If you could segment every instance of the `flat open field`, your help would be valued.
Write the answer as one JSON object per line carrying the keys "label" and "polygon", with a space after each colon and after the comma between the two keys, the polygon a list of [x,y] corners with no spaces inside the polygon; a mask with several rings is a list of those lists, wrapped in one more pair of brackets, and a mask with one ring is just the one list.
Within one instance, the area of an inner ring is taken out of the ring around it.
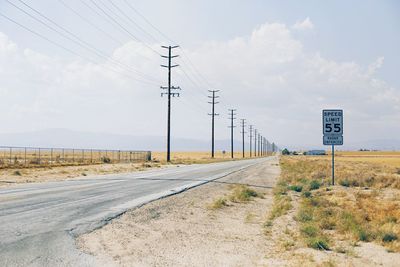
{"label": "flat open field", "polygon": [[[208,152],[171,152],[171,159],[172,163],[179,164],[207,163],[223,161],[232,160],[231,155],[228,151],[224,154],[220,151],[216,151],[214,159],[211,158],[211,153],[207,151]],[[166,161],[166,152],[152,152],[152,159],[157,161],[164,162]],[[243,158],[242,156],[242,152],[237,152],[237,150],[234,154],[234,160],[238,160]],[[245,157],[248,158],[249,156],[249,152],[245,151]]]}
{"label": "flat open field", "polygon": [[367,151],[343,152],[339,151],[335,152],[335,156],[338,161],[343,162],[356,162],[373,163],[382,164],[395,167],[400,167],[400,151]]}
{"label": "flat open field", "polygon": [[306,254],[310,265],[328,262],[334,266],[398,266],[400,259],[400,152],[379,152],[337,152],[335,174],[335,186],[331,186],[331,156],[282,156],[281,161],[282,174],[275,190],[275,202],[273,210],[266,225],[266,231],[274,234],[273,230],[276,223],[281,228],[287,228],[292,234],[280,236],[285,240],[284,246],[288,257],[301,253]]}

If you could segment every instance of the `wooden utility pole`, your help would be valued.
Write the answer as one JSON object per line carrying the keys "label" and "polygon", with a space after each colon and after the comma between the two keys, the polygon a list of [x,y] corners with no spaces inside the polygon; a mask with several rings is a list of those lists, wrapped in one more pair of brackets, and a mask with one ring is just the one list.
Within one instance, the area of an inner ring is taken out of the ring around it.
{"label": "wooden utility pole", "polygon": [[252,157],[252,136],[253,138],[252,134],[253,130],[253,125],[249,125],[249,156]]}
{"label": "wooden utility pole", "polygon": [[236,109],[229,109],[229,118],[231,122],[230,126],[227,127],[231,128],[231,158],[234,158],[234,128],[237,126],[234,126],[234,120],[237,119],[233,116],[237,115],[235,113]]}
{"label": "wooden utility pole", "polygon": [[245,119],[241,119],[242,135],[242,157],[245,158],[245,136],[244,138],[245,134]]}
{"label": "wooden utility pole", "polygon": [[214,152],[215,148],[214,139],[214,117],[220,115],[216,113],[215,112],[215,104],[217,104],[220,102],[215,102],[215,99],[220,97],[215,95],[220,90],[209,90],[210,93],[212,93],[212,96],[207,96],[212,99],[212,101],[207,103],[210,103],[212,106],[212,113],[208,115],[212,116],[212,124],[211,128],[212,134],[212,139],[211,154],[211,158],[214,158]]}
{"label": "wooden utility pole", "polygon": [[177,87],[171,86],[171,69],[180,65],[173,65],[171,64],[172,58],[178,57],[178,55],[171,55],[171,50],[180,46],[162,46],[162,48],[168,49],[168,56],[166,56],[162,55],[163,58],[167,58],[168,60],[168,65],[161,65],[161,67],[168,68],[168,86],[166,87],[161,86],[161,89],[167,90],[167,92],[165,93],[161,93],[161,96],[166,95],[167,95],[168,99],[168,103],[167,124],[167,162],[170,162],[170,151],[171,121],[171,96],[175,97],[175,95],[179,97],[179,93],[172,93],[171,90],[180,90],[180,87]]}
{"label": "wooden utility pole", "polygon": [[254,156],[257,157],[257,129],[255,129],[254,132]]}

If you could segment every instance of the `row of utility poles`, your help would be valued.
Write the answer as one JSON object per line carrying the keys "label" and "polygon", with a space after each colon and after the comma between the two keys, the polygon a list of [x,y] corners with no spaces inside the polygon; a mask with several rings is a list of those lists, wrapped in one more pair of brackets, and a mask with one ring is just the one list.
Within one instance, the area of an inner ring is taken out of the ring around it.
{"label": "row of utility poles", "polygon": [[[180,46],[163,46],[161,47],[168,50],[168,55],[160,55],[168,60],[168,65],[162,65],[160,66],[168,69],[168,86],[161,86],[160,88],[167,91],[160,94],[162,98],[165,94],[168,100],[167,123],[167,162],[170,162],[171,158],[170,154],[171,150],[170,142],[171,136],[171,97],[178,97],[181,95],[175,91],[182,89],[178,86],[171,86],[171,69],[178,66],[177,64],[172,64],[172,59],[178,57],[178,55],[172,55],[172,50]],[[266,156],[270,150],[270,152],[276,152],[276,147],[274,143],[270,144],[265,137],[262,136],[253,125],[249,125],[249,157],[259,157]],[[219,97],[217,94],[220,90],[208,90],[211,95],[207,96],[212,100],[209,102],[212,106],[212,112],[210,113],[212,126],[211,125],[212,134],[211,157],[214,158],[215,154],[215,116],[220,115],[215,112],[215,105],[220,103],[216,101]],[[236,109],[229,109],[229,113],[230,125],[228,126],[231,130],[231,158],[234,158],[234,129],[235,127],[234,122],[236,119]],[[245,158],[245,134],[246,120],[241,118],[242,149],[242,157]],[[254,150],[251,148],[254,143]]]}

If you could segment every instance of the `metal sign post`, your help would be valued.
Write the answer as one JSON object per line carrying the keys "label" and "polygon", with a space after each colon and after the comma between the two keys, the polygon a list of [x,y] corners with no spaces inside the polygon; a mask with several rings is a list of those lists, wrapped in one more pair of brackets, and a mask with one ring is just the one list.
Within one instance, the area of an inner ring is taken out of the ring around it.
{"label": "metal sign post", "polygon": [[323,130],[323,145],[331,145],[332,149],[332,184],[333,186],[335,181],[334,176],[335,175],[334,168],[334,145],[343,145],[343,110],[336,109],[334,110],[323,110],[322,114]]}
{"label": "metal sign post", "polygon": [[334,176],[335,178],[334,174],[335,176],[334,167],[334,145],[332,145],[332,185],[334,185],[334,180],[335,182]]}

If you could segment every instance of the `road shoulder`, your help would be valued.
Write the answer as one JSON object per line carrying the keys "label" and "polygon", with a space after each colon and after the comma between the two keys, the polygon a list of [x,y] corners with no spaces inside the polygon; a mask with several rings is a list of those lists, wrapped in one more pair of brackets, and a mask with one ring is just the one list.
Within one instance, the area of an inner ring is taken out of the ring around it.
{"label": "road shoulder", "polygon": [[[270,245],[263,232],[263,224],[268,213],[273,199],[271,190],[279,174],[278,160],[274,159],[240,171],[218,180],[176,195],[150,203],[140,208],[135,209],[126,213],[105,226],[90,233],[80,236],[77,240],[77,245],[86,253],[93,255],[104,262],[113,263],[124,266],[145,266],[160,265],[164,266],[189,265],[206,265],[210,266],[231,265],[262,265],[265,260],[265,254]],[[242,199],[240,194],[243,190],[254,191],[256,196],[250,194],[248,199]]]}

